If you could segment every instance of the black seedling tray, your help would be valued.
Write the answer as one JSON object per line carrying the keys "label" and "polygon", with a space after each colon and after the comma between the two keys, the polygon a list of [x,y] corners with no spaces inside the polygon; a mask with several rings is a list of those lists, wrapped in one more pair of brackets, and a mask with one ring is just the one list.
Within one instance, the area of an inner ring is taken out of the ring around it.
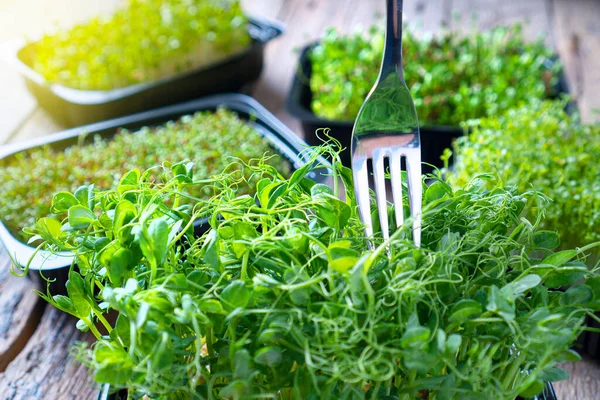
{"label": "black seedling tray", "polygon": [[[97,400],[124,400],[128,398],[126,390],[122,390],[116,393],[110,394],[110,385],[103,385],[102,389],[99,394]],[[542,394],[534,397],[534,398],[530,400],[557,400],[557,398],[553,387],[551,383],[547,383]]]}
{"label": "black seedling tray", "polygon": [[[257,132],[268,140],[275,151],[289,161],[293,170],[305,165],[309,157],[310,148],[288,128],[255,100],[243,94],[223,94],[137,114],[64,131],[52,135],[31,140],[25,143],[18,143],[0,148],[0,159],[8,159],[30,149],[48,145],[59,150],[81,142],[81,138],[84,137],[84,143],[92,142],[97,135],[109,139],[122,128],[134,131],[146,126],[156,126],[199,111],[212,111],[222,107],[233,111],[256,128]],[[68,277],[68,271],[74,256],[66,251],[59,256],[43,251],[38,251],[15,238],[0,220],[0,240],[15,262],[22,266],[27,265],[30,259],[30,276],[35,279],[40,279],[40,271],[46,278],[57,279],[51,286],[51,292],[56,293],[64,292],[64,285]],[[326,160],[320,159],[323,169],[311,173],[308,177],[316,182],[327,183],[329,173]],[[207,219],[197,221],[195,228],[197,234],[203,234],[208,228]]]}
{"label": "black seedling tray", "polygon": [[[342,153],[342,162],[350,168],[350,155],[351,137],[354,120],[332,120],[321,118],[314,114],[311,107],[312,99],[312,92],[310,86],[312,70],[309,54],[319,42],[315,42],[303,48],[299,60],[298,68],[293,80],[290,92],[287,99],[286,108],[289,113],[301,121],[304,134],[305,141],[311,145],[317,145],[321,143],[321,138],[315,133],[322,128],[330,128],[330,135],[339,141],[346,150]],[[430,173],[435,168],[425,164],[430,164],[438,168],[443,167],[443,163],[440,159],[445,149],[452,148],[453,141],[466,133],[462,127],[435,125],[420,127],[422,155],[423,173]],[[557,85],[554,89],[555,97],[562,93],[569,93],[565,77],[561,74]],[[548,60],[549,66],[556,61]]]}
{"label": "black seedling tray", "polygon": [[83,125],[160,107],[218,93],[238,92],[245,88],[260,76],[263,66],[263,56],[266,43],[282,34],[284,29],[281,24],[251,17],[248,27],[248,31],[252,38],[252,43],[247,49],[215,64],[180,73],[162,79],[111,90],[79,90],[46,81],[41,75],[32,69],[31,65],[35,50],[35,42],[15,49],[12,63],[24,78],[28,89],[37,99],[40,105],[48,111],[57,121],[68,127]]}

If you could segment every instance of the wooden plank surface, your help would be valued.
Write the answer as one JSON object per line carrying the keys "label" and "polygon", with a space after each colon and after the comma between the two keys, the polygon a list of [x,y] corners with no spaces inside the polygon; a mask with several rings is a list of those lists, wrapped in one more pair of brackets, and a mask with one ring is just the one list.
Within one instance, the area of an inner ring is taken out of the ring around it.
{"label": "wooden plank surface", "polygon": [[25,346],[35,330],[42,315],[43,309],[42,299],[31,291],[36,288],[36,284],[29,279],[17,278],[10,273],[10,259],[4,249],[0,247],[0,373],[4,372],[9,363],[18,355]]}
{"label": "wooden plank surface", "polygon": [[574,94],[584,122],[600,121],[600,0],[548,0],[550,5],[551,20],[554,25],[554,35],[559,53],[566,66],[567,76]]}
{"label": "wooden plank surface", "polygon": [[[464,31],[507,23],[526,22],[525,33],[530,39],[543,36],[548,44],[556,47],[566,64],[567,73],[586,121],[598,119],[591,110],[600,107],[600,24],[600,0],[415,0],[405,2],[405,20],[422,32],[437,32],[444,26]],[[73,362],[67,351],[77,341],[90,339],[75,329],[75,321],[47,306],[35,331],[39,301],[31,295],[32,284],[25,280],[16,281],[6,274],[7,256],[0,253],[0,371],[5,364],[6,372],[0,372],[0,399],[93,399],[96,392],[83,367]],[[365,27],[379,20],[384,10],[384,0],[241,0],[249,13],[281,20],[287,24],[287,34],[267,46],[264,72],[253,95],[300,135],[300,125],[285,112],[284,104],[296,66],[298,49],[321,36],[324,28],[332,25],[344,32],[351,32],[358,25]],[[0,0],[0,41],[29,32],[34,35],[57,26],[66,26],[95,14],[110,12],[121,0],[82,0],[75,2],[67,0]],[[0,142],[22,140],[51,133],[63,129],[43,110],[38,108],[14,73],[0,63]],[[600,368],[595,361],[585,360],[579,363],[570,363],[562,366],[572,374],[571,378],[555,385],[560,400],[600,400]],[[474,12],[477,16],[476,23],[471,22]]]}
{"label": "wooden plank surface", "polygon": [[76,321],[66,314],[52,307],[48,306],[37,329],[21,353],[9,364],[7,368],[0,376],[0,399],[5,400],[92,400],[96,398],[98,392],[96,386],[89,376],[87,368],[74,360],[69,351],[76,342],[90,341],[89,335],[81,332],[75,328]]}

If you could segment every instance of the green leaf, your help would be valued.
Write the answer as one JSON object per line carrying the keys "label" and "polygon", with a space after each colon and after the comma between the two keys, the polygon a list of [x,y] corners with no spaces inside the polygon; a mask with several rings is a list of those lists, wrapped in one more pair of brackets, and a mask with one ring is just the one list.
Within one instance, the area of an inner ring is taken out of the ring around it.
{"label": "green leaf", "polygon": [[288,183],[279,182],[275,182],[267,185],[262,189],[259,195],[260,203],[263,208],[267,209],[271,209],[275,203],[277,199],[286,191],[288,187]]}
{"label": "green leaf", "polygon": [[167,255],[169,243],[168,244],[169,226],[163,219],[154,219],[152,221],[147,229],[142,229],[142,234],[140,237],[140,247],[143,254],[150,263],[158,266],[162,265]]}
{"label": "green leaf", "polygon": [[252,291],[246,285],[244,281],[239,280],[235,280],[230,282],[225,289],[221,292],[220,296],[225,309],[229,312],[233,311],[237,308],[244,308],[248,305],[252,295]]}
{"label": "green leaf", "polygon": [[71,301],[76,312],[76,316],[82,319],[89,318],[91,311],[91,303],[90,305],[88,294],[85,287],[85,282],[81,276],[72,268],[69,273],[69,279],[66,284],[67,293]]}
{"label": "green leaf", "polygon": [[539,285],[541,282],[540,276],[534,274],[530,274],[522,277],[517,280],[512,282],[507,285],[507,289],[512,291],[513,295],[516,296],[520,295]]}
{"label": "green leaf", "polygon": [[542,230],[535,233],[533,237],[534,246],[539,249],[545,249],[552,250],[556,248],[560,245],[560,237],[558,233],[553,231]]}
{"label": "green leaf", "polygon": [[78,313],[71,300],[69,297],[62,295],[54,295],[52,298],[54,306],[62,311],[72,315],[76,317]]}
{"label": "green leaf", "polygon": [[69,208],[68,213],[68,221],[71,227],[75,229],[84,229],[96,221],[97,217],[90,209],[80,205],[76,205]]}
{"label": "green leaf", "polygon": [[220,270],[221,264],[219,254],[219,238],[216,230],[212,230],[207,233],[203,246],[204,256],[203,255],[204,260],[210,265],[217,270]]}
{"label": "green leaf", "polygon": [[193,169],[194,163],[190,162],[180,162],[172,165],[171,170],[175,180],[180,184],[189,184],[193,183]]}
{"label": "green leaf", "polygon": [[61,239],[65,237],[65,233],[61,230],[62,226],[60,222],[53,218],[47,217],[49,218],[41,218],[36,221],[35,226],[36,229],[43,238]]}
{"label": "green leaf", "polygon": [[249,353],[246,349],[241,349],[235,353],[233,362],[234,368],[233,375],[234,379],[239,380],[246,380],[251,377],[252,367],[252,358]]}
{"label": "green leaf", "polygon": [[133,366],[135,365],[125,350],[119,347],[106,345],[95,346],[93,354],[94,361],[99,366],[94,375],[95,382],[106,383],[117,386],[124,386],[134,374]]}
{"label": "green leaf", "polygon": [[133,266],[134,257],[132,252],[128,249],[124,248],[120,248],[115,251],[110,260],[109,277],[112,283],[117,286],[120,286],[124,276]]}
{"label": "green leaf", "polygon": [[560,368],[554,367],[546,369],[542,371],[540,376],[544,381],[551,382],[556,382],[561,380],[565,380],[569,378],[569,373],[566,371]]}
{"label": "green leaf", "polygon": [[442,236],[438,244],[437,249],[438,252],[443,252],[454,253],[459,246],[460,238],[460,233],[450,232]]}
{"label": "green leaf", "polygon": [[501,291],[498,287],[494,285],[491,289],[490,295],[488,298],[488,304],[486,305],[486,309],[491,312],[497,313],[507,320],[513,320],[515,317],[515,309],[514,304],[512,304],[509,297],[507,293]]}
{"label": "green leaf", "polygon": [[129,191],[135,190],[138,188],[138,184],[140,179],[140,172],[137,168],[128,172],[121,178],[117,188],[118,193],[122,194]]}
{"label": "green leaf", "polygon": [[594,294],[592,290],[589,286],[585,285],[576,285],[578,286],[573,286],[567,289],[567,292],[563,293],[560,299],[560,304],[567,306],[581,306],[593,300]]}
{"label": "green leaf", "polygon": [[275,346],[269,346],[264,348],[257,351],[255,356],[254,361],[258,364],[270,367],[274,367],[278,365],[282,360],[282,356],[280,348]]}
{"label": "green leaf", "polygon": [[126,200],[122,200],[116,205],[113,223],[113,229],[115,233],[121,244],[125,245],[133,240],[133,236],[131,233],[131,227],[123,228],[132,221],[137,215],[137,210],[134,204]]}
{"label": "green leaf", "polygon": [[570,285],[583,278],[588,271],[586,265],[577,261],[570,261],[557,269],[550,271],[544,278],[544,285],[550,288],[558,288],[562,286]]}
{"label": "green leaf", "polygon": [[293,172],[291,176],[288,181],[288,188],[291,189],[295,186],[304,178],[311,168],[311,164],[307,163]]}
{"label": "green leaf", "polygon": [[420,347],[424,346],[429,339],[431,332],[429,328],[421,326],[417,326],[415,327],[409,327],[403,334],[401,339],[400,344],[403,348],[412,347]]}
{"label": "green leaf", "polygon": [[204,312],[206,313],[217,314],[221,314],[225,315],[227,314],[224,310],[221,304],[218,300],[212,299],[204,299],[206,300],[201,300],[198,304],[199,309]]}
{"label": "green leaf", "polygon": [[581,361],[582,359],[580,355],[574,350],[570,349],[566,349],[568,350],[563,350],[557,357],[557,361],[560,362],[572,362]]}
{"label": "green leaf", "polygon": [[549,256],[542,261],[542,264],[546,264],[553,265],[559,267],[563,265],[569,261],[576,256],[577,256],[578,252],[577,250],[565,250],[553,254]]}
{"label": "green leaf", "polygon": [[539,395],[543,392],[544,387],[544,383],[541,381],[535,381],[525,389],[526,390],[521,391],[519,395],[524,398],[530,398]]}
{"label": "green leaf", "polygon": [[136,314],[136,318],[135,323],[136,328],[139,329],[143,326],[147,319],[149,311],[150,311],[150,306],[147,302],[142,302]]}
{"label": "green leaf", "polygon": [[354,266],[355,266],[359,258],[359,253],[355,250],[349,247],[353,244],[349,241],[340,241],[330,244],[328,251],[329,265],[338,272],[342,273],[346,273]]}
{"label": "green leaf", "polygon": [[461,322],[466,320],[473,315],[477,314],[481,314],[482,310],[482,305],[477,301],[468,299],[464,299],[459,301],[453,306],[449,320],[453,322]]}
{"label": "green leaf", "polygon": [[74,196],[77,200],[81,206],[92,210],[94,206],[93,202],[94,196],[94,185],[92,184],[88,186],[81,186],[75,191]]}
{"label": "green leaf", "polygon": [[69,208],[80,203],[77,198],[72,194],[68,192],[58,192],[53,196],[51,210],[52,212],[57,214],[60,213],[67,212]]}
{"label": "green leaf", "polygon": [[434,201],[443,198],[447,194],[451,194],[452,190],[449,185],[444,182],[437,181],[430,185],[425,192],[424,197],[426,203],[430,203]]}
{"label": "green leaf", "polygon": [[462,336],[458,334],[452,334],[448,337],[447,342],[446,349],[448,353],[452,354],[456,354],[456,353],[459,349],[462,343]]}

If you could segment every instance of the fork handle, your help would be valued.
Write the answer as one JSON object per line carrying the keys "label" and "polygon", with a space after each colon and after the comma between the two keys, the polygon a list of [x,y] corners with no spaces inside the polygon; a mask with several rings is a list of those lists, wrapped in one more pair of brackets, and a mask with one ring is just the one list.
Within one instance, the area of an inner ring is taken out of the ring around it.
{"label": "fork handle", "polygon": [[402,63],[402,26],[403,4],[403,0],[387,0],[387,14],[386,35],[384,53],[380,77],[383,78],[392,73],[398,74],[403,80]]}

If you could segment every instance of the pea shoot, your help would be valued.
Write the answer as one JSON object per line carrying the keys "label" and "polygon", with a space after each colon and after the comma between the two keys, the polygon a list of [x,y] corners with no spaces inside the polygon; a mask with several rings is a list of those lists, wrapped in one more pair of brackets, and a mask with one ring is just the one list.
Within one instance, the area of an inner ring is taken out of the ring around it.
{"label": "pea shoot", "polygon": [[[559,63],[548,64],[555,54],[540,41],[529,43],[523,39],[520,25],[498,27],[486,32],[478,32],[465,36],[447,30],[438,36],[418,38],[410,28],[406,27],[403,34],[404,75],[414,99],[421,125],[442,125],[459,126],[461,122],[469,119],[499,114],[511,108],[553,95],[553,89],[561,68]],[[333,120],[353,120],[377,77],[383,52],[384,38],[382,29],[374,26],[367,34],[357,33],[345,37],[331,28],[309,55],[312,67],[310,85],[313,97],[311,106],[314,113],[320,117]]]}
{"label": "pea shoot", "polygon": [[[93,372],[95,381],[127,389],[130,398],[193,399],[231,399],[254,398],[287,399],[507,399],[537,395],[545,382],[563,379],[568,375],[555,364],[580,358],[570,347],[582,330],[583,318],[600,309],[600,278],[598,267],[587,269],[584,256],[598,243],[575,250],[554,251],[560,241],[558,233],[541,229],[547,198],[540,193],[502,186],[489,175],[479,175],[463,186],[452,186],[438,178],[424,190],[423,247],[415,248],[410,236],[410,224],[398,228],[387,243],[376,235],[374,251],[368,248],[353,196],[351,172],[342,166],[337,154],[322,146],[314,151],[334,158],[334,175],[343,181],[335,190],[307,179],[311,162],[286,178],[266,162],[238,163],[244,174],[223,173],[210,179],[198,179],[182,164],[162,165],[162,180],[154,180],[155,168],[146,173],[135,170],[124,175],[115,189],[97,191],[83,203],[70,193],[56,194],[51,207],[68,210],[68,218],[42,218],[28,231],[43,238],[48,249],[74,251],[79,269],[71,268],[66,297],[40,293],[55,306],[79,319],[78,327],[94,332],[96,344],[76,347],[75,353]],[[175,201],[196,186],[207,189],[214,195],[178,207]],[[210,215],[211,230],[197,238],[189,227],[202,215]],[[255,177],[254,195],[240,195],[237,188],[245,175]],[[105,312],[119,313],[114,327],[105,320]],[[525,214],[527,203],[534,201],[538,207]],[[101,335],[94,321],[103,325],[108,334]]]}
{"label": "pea shoot", "polygon": [[34,44],[34,55],[31,66],[49,82],[61,84],[71,88],[90,90],[108,90],[153,80],[216,62],[231,54],[242,50],[250,44],[251,39],[247,31],[247,19],[243,13],[238,0],[127,0],[125,5],[108,18],[97,17],[64,31],[46,35]]}

